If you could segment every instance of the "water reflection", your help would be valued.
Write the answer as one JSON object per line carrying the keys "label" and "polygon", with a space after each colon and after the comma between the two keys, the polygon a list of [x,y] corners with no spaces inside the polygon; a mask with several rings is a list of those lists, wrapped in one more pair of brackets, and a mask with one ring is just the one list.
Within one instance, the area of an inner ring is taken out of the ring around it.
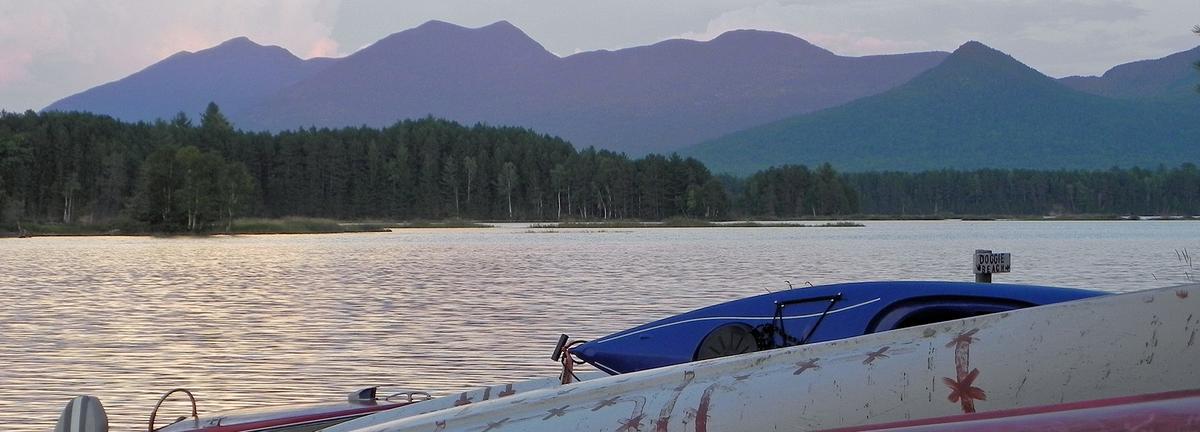
{"label": "water reflection", "polygon": [[274,403],[339,399],[355,386],[391,383],[419,389],[446,390],[554,373],[555,365],[547,359],[557,334],[564,331],[579,337],[595,337],[647,321],[713,303],[795,285],[878,279],[970,279],[969,252],[980,247],[1014,253],[1014,274],[997,276],[997,282],[1025,282],[1123,291],[1181,283],[1193,271],[1177,260],[1175,249],[1200,250],[1200,228],[1191,222],[867,222],[867,228],[735,228],[586,230],[530,230],[523,226],[453,230],[406,230],[388,234],[235,237],[200,239],[104,238],[39,238],[0,242],[0,424],[12,431],[50,430],[61,406],[75,394],[95,394],[106,404],[115,430],[142,428],[152,404],[167,388],[188,387],[198,395],[202,412]]}

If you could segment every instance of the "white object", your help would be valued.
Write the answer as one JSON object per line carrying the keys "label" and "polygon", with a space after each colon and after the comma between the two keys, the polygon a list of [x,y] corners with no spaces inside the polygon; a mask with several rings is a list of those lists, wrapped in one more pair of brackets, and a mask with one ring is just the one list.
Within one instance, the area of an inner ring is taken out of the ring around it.
{"label": "white object", "polygon": [[1200,348],[1196,334],[1200,327],[1200,286],[1190,285],[1073,301],[815,344],[714,359],[551,387],[393,420],[368,417],[353,422],[358,432],[459,431],[492,432],[511,431],[739,431],[812,430],[1115,397],[1148,393],[1200,388]]}
{"label": "white object", "polygon": [[1011,253],[995,253],[988,251],[977,250],[974,256],[974,274],[1011,273]]}

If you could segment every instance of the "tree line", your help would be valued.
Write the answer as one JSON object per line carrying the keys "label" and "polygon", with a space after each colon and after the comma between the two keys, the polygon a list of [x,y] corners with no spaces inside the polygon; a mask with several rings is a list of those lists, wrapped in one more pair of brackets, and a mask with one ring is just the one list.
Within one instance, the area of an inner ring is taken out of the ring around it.
{"label": "tree line", "polygon": [[385,128],[306,129],[276,133],[236,131],[215,105],[210,105],[196,125],[183,113],[168,121],[123,123],[106,116],[78,113],[0,113],[0,227],[11,227],[18,221],[80,224],[120,222],[155,231],[226,231],[237,217],[307,216],[351,220],[401,220],[459,218],[479,220],[572,220],[698,218],[702,219],[833,217],[860,214],[901,215],[956,214],[1034,215],[1052,213],[1197,214],[1199,181],[1194,164],[1154,170],[1064,171],[1007,170],[839,173],[830,165],[773,167],[745,178],[713,175],[700,161],[675,155],[649,155],[639,158],[592,148],[578,150],[564,140],[522,128],[462,125],[432,118],[402,121]]}
{"label": "tree line", "polygon": [[987,169],[971,171],[944,170],[920,172],[870,172],[845,175],[845,182],[858,192],[860,212],[868,214],[897,215],[1040,215],[1063,214],[1158,215],[1200,215],[1200,171],[1194,163],[1184,163],[1177,167],[1149,169],[1140,168],[1099,170],[1058,170],[1052,171]]}
{"label": "tree line", "polygon": [[[723,219],[740,213],[722,182],[699,161],[674,155],[650,155],[640,158],[593,148],[577,150],[560,138],[512,127],[468,126],[432,118],[402,121],[385,128],[306,129],[275,134],[235,130],[215,105],[210,105],[196,125],[183,113],[168,121],[125,123],[103,116],[80,113],[0,113],[0,224],[11,225],[18,220],[69,223],[92,223],[121,220],[164,231],[215,231],[228,228],[235,218],[247,216],[273,217],[306,216],[353,220],[397,220],[459,218],[482,220],[661,219],[676,217]],[[818,211],[823,215],[854,212],[852,208],[821,204]]]}

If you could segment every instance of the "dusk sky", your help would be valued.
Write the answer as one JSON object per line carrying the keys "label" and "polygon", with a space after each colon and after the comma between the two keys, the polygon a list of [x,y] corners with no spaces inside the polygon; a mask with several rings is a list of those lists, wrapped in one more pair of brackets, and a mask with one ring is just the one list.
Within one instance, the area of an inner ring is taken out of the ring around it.
{"label": "dusk sky", "polygon": [[1189,31],[1200,22],[1200,0],[1076,0],[1054,1],[1016,0],[773,0],[505,0],[483,1],[447,0],[260,0],[188,1],[0,0],[0,110],[40,109],[57,99],[128,75],[178,51],[204,49],[236,36],[247,36],[261,44],[283,46],[301,57],[344,56],[385,36],[436,19],[473,27],[507,19],[561,57],[582,51],[644,45],[671,38],[710,39],[727,30],[749,28],[787,32],[843,55],[859,55],[954,49],[966,40],[978,40],[1007,53],[1051,76],[1099,74],[1118,63],[1164,56],[1200,45],[1200,39]]}

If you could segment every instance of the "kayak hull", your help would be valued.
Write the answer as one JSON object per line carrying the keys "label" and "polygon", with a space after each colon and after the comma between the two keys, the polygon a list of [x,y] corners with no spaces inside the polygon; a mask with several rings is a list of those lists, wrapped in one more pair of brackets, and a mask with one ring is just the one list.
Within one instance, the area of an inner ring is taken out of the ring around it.
{"label": "kayak hull", "polygon": [[[659,320],[590,341],[572,349],[572,355],[614,375],[690,362],[698,359],[703,340],[723,326],[739,326],[756,335],[755,350],[784,346],[831,341],[896,329],[912,319],[925,319],[922,323],[948,320],[1075,300],[1109,294],[1099,291],[1029,285],[931,281],[886,281],[845,283],[787,290],[740,299],[703,308]],[[922,317],[944,316],[936,320]],[[766,342],[772,346],[757,346]]]}

